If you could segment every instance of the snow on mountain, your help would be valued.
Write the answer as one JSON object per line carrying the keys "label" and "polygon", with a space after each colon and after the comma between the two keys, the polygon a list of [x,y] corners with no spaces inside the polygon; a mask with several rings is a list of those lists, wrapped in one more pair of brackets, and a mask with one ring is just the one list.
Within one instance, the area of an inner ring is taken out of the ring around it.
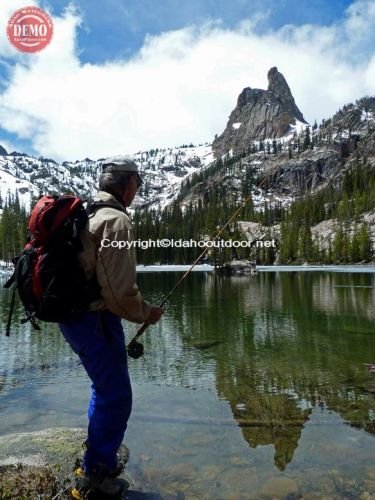
{"label": "snow on mountain", "polygon": [[135,201],[135,205],[146,206],[153,206],[157,208],[163,208],[174,200],[178,193],[182,180],[188,176],[210,165],[214,160],[212,148],[210,144],[198,146],[186,146],[178,148],[163,149],[159,149],[138,153],[134,155],[135,159],[141,165],[141,174],[143,181],[143,186],[138,195]]}
{"label": "snow on mountain", "polygon": [[97,168],[96,163],[90,160],[71,164],[66,162],[62,166],[49,159],[38,159],[21,154],[14,154],[0,157],[0,190],[2,199],[5,200],[9,194],[14,197],[17,193],[22,205],[29,208],[33,198],[40,196],[41,194],[62,193],[66,193],[70,192],[87,194],[92,190],[96,182],[97,174]]}
{"label": "snow on mountain", "polygon": [[[6,199],[9,194],[13,197],[18,194],[21,204],[28,209],[33,199],[43,194],[62,193],[72,193],[85,197],[94,195],[98,187],[98,181],[101,170],[101,159],[95,161],[87,158],[81,161],[57,163],[53,160],[41,158],[37,159],[20,153],[14,153],[0,156],[0,192],[2,200]],[[162,207],[171,202],[177,195],[182,180],[191,174],[205,168],[214,160],[211,145],[206,144],[198,146],[184,146],[166,149],[155,149],[133,154],[140,167],[143,185],[133,205]]]}

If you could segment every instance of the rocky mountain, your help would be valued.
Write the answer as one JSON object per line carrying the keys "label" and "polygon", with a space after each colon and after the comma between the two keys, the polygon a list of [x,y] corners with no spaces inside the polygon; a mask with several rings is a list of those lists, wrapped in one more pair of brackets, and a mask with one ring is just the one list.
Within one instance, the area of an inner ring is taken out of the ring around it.
{"label": "rocky mountain", "polygon": [[[101,171],[101,159],[97,160],[86,159],[73,162],[63,162],[60,166],[53,159],[32,157],[16,152],[9,154],[4,150],[6,154],[0,157],[0,195],[3,201],[7,198],[9,194],[13,197],[17,194],[22,204],[28,208],[34,198],[47,193],[75,193],[85,197],[91,196],[97,189],[99,176]],[[203,169],[213,161],[213,157],[211,145],[207,144],[198,146],[188,145],[166,149],[154,149],[133,154],[139,164],[144,183],[136,198],[134,206],[153,206],[161,209],[176,197],[183,179],[194,173]]]}
{"label": "rocky mountain", "polygon": [[[275,154],[264,155],[261,168],[263,178],[265,179],[264,186],[268,192],[297,197],[310,192],[315,192],[330,184],[335,186],[339,185],[345,173],[356,161],[360,160],[375,167],[375,97],[365,97],[354,103],[347,105],[330,119],[324,120],[320,126],[309,127],[302,132],[299,137],[295,137],[283,144],[282,148]],[[255,155],[246,156],[250,161]]]}
{"label": "rocky mountain", "polygon": [[[231,132],[233,142],[221,143],[221,154],[215,163],[200,176],[195,175],[186,190],[184,183],[180,203],[188,208],[191,204],[207,206],[218,198],[225,199],[225,204],[237,205],[251,193],[251,204],[255,212],[267,210],[266,221],[256,222],[249,212],[239,216],[238,226],[249,241],[274,237],[278,242],[282,241],[280,223],[276,222],[279,211],[308,196],[320,196],[321,214],[312,222],[308,217],[295,227],[290,226],[296,245],[303,246],[303,242],[298,242],[300,237],[306,237],[299,230],[303,227],[320,252],[330,253],[337,240],[337,235],[341,230],[347,242],[342,245],[355,245],[359,234],[359,229],[365,223],[375,256],[375,203],[373,186],[375,181],[375,97],[367,96],[345,106],[332,117],[312,126],[305,124],[299,130],[280,138],[267,138],[263,140],[248,140],[240,133],[241,127]],[[307,214],[310,202],[306,201],[303,212]],[[213,147],[217,156],[218,150],[214,141]],[[237,149],[233,147],[234,143],[242,145]],[[273,262],[279,262],[279,254]]]}
{"label": "rocky mountain", "polygon": [[[251,178],[259,178],[258,188],[254,190],[253,197],[255,205],[261,206],[265,200],[270,202],[278,200],[285,204],[307,192],[318,190],[331,183],[338,183],[345,169],[344,165],[358,155],[370,162],[375,161],[375,140],[373,132],[375,125],[375,97],[366,97],[345,106],[332,117],[323,121],[320,126],[309,127],[295,102],[290,89],[283,75],[274,67],[268,71],[268,90],[245,88],[239,95],[236,106],[231,114],[225,131],[210,144],[195,146],[191,144],[179,147],[138,152],[134,155],[141,167],[144,183],[134,206],[164,208],[179,196],[183,203],[205,198],[208,192],[223,186],[235,197],[241,190],[241,185]],[[88,197],[96,188],[100,171],[100,160],[85,159],[57,164],[53,159],[35,158],[16,152],[9,154],[1,146],[0,153],[0,195],[4,201],[9,191],[13,196],[17,192],[22,202],[29,206],[32,198],[46,192],[74,192]],[[224,160],[231,160],[230,172],[215,165],[215,157]],[[197,175],[206,171],[209,178],[202,182],[196,183]]]}
{"label": "rocky mountain", "polygon": [[[257,179],[257,187],[252,194],[255,205],[261,205],[265,200],[270,203],[281,202],[288,205],[291,200],[312,192],[316,192],[329,185],[338,186],[348,168],[359,159],[375,167],[375,97],[364,97],[355,103],[347,104],[332,117],[312,126],[304,122],[298,131],[294,124],[289,125],[289,133],[281,137],[268,137],[264,140],[245,138],[240,127],[236,129],[230,126],[239,109],[238,105],[232,113],[225,131],[213,144],[214,155],[218,156],[220,151],[219,161],[221,167],[212,168],[212,175],[204,182],[193,183],[185,201],[204,199],[208,192],[226,186],[227,191],[235,197],[243,185],[251,179]],[[243,130],[252,125],[259,111],[253,109],[248,123],[243,121]],[[276,125],[264,122],[263,127],[271,127],[275,130]],[[230,134],[232,140],[226,142]],[[234,147],[234,143],[242,146]],[[278,73],[285,83],[285,79]]]}
{"label": "rocky mountain", "polygon": [[[375,244],[375,208],[369,188],[375,177],[375,97],[366,96],[353,103],[347,104],[334,115],[313,126],[307,124],[294,99],[286,80],[276,68],[271,68],[268,74],[268,90],[245,88],[238,97],[237,104],[222,135],[209,144],[197,146],[190,145],[139,152],[134,155],[140,166],[144,183],[133,205],[141,210],[147,208],[156,209],[155,221],[160,220],[161,213],[165,208],[178,206],[184,212],[190,213],[196,207],[208,207],[213,214],[221,213],[219,223],[224,222],[225,210],[238,204],[251,194],[251,208],[240,226],[249,239],[258,238],[258,234],[270,234],[280,239],[280,225],[274,221],[274,214],[254,226],[250,223],[253,212],[275,213],[308,195],[330,192],[331,202],[323,202],[325,214],[316,219],[316,225],[309,228],[313,240],[321,239],[326,248],[331,244],[340,222],[336,218],[340,212],[347,212],[346,232],[351,237],[358,232],[358,224],[365,222]],[[31,157],[21,153],[9,153],[0,148],[0,192],[2,201],[17,193],[21,203],[28,208],[33,199],[42,193],[59,192],[71,192],[90,197],[97,187],[101,161],[88,159],[58,164],[52,159]],[[353,173],[359,164],[362,169],[359,175],[364,176],[358,189],[358,180]],[[346,182],[345,201],[336,194]],[[201,212],[192,216],[203,220]],[[335,204],[335,210],[330,210],[331,204]],[[354,184],[349,190],[348,183]]]}
{"label": "rocky mountain", "polygon": [[222,155],[232,150],[235,154],[247,148],[252,141],[280,138],[290,135],[297,127],[301,128],[306,122],[294,99],[286,80],[275,66],[268,71],[268,89],[264,90],[247,87],[243,89],[237,100],[237,105],[230,115],[227,125],[223,133],[213,141],[213,148],[217,157]]}

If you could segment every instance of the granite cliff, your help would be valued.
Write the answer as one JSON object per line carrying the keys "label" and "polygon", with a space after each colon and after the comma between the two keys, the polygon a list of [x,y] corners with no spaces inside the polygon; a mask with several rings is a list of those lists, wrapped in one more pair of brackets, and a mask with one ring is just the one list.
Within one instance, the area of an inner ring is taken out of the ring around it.
{"label": "granite cliff", "polygon": [[297,123],[306,124],[303,115],[297,106],[286,80],[275,66],[268,71],[268,90],[247,88],[243,89],[237,100],[237,105],[230,115],[227,125],[223,133],[213,141],[213,148],[217,157],[221,156],[231,150],[235,153],[248,148],[251,142],[267,139],[281,138],[292,132]]}

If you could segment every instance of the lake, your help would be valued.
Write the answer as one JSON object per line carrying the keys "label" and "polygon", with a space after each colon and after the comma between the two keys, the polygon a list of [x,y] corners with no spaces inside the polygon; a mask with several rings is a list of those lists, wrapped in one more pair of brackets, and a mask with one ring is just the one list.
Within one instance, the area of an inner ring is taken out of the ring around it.
{"label": "lake", "polygon": [[[129,361],[134,393],[134,406],[125,441],[131,449],[130,473],[137,484],[166,498],[216,499],[287,498],[370,498],[375,491],[375,378],[370,375],[365,364],[375,362],[375,268],[340,270],[304,272],[297,270],[269,271],[246,277],[220,277],[208,272],[193,272],[169,300],[164,317],[158,325],[149,327],[142,338],[146,353],[141,359]],[[12,337],[4,337],[9,296],[1,289],[0,392],[0,435],[55,427],[85,427],[90,384],[82,368],[54,325],[44,324],[41,333],[19,323],[23,311],[16,309]],[[139,273],[138,283],[146,299],[159,304],[180,276],[181,272],[156,272]],[[128,341],[136,333],[135,325],[125,324]]]}

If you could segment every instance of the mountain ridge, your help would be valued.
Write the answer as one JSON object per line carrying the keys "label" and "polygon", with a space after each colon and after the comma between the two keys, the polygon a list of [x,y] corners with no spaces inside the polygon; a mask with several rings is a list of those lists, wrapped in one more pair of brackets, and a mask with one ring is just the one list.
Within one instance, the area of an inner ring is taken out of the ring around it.
{"label": "mountain ridge", "polygon": [[[309,126],[295,102],[287,81],[275,66],[268,71],[268,89],[264,90],[247,87],[240,92],[236,106],[230,115],[227,125],[222,135],[214,140],[212,145],[208,143],[198,146],[188,145],[172,148],[154,149],[137,153],[133,156],[139,163],[145,184],[135,201],[135,207],[162,209],[179,197],[191,178],[213,165],[219,159],[240,156],[243,167],[252,175],[269,176],[266,188],[284,197],[287,204],[290,196],[300,196],[307,190],[319,189],[332,179],[340,179],[344,164],[349,155],[358,155],[372,162],[375,155],[375,140],[372,131],[375,126],[375,96],[366,96],[353,103],[349,103],[319,125]],[[0,198],[5,199],[9,190],[13,196],[17,192],[25,206],[29,206],[33,199],[44,192],[73,192],[87,197],[95,190],[100,172],[100,160],[65,161],[60,165],[52,159],[30,157],[22,153],[8,153],[0,146],[0,162]],[[238,128],[233,126],[240,115],[243,120]],[[276,119],[266,119],[274,110]],[[254,123],[259,123],[254,129]],[[270,98],[274,104],[272,108]]]}

